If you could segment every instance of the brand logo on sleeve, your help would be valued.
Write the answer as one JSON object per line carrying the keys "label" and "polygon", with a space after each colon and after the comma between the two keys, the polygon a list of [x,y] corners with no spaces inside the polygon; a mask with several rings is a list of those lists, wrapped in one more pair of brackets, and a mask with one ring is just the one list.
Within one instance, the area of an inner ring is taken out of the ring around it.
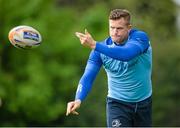
{"label": "brand logo on sleeve", "polygon": [[82,90],[82,84],[79,84],[78,87],[77,92],[81,92]]}
{"label": "brand logo on sleeve", "polygon": [[121,120],[115,119],[112,121],[112,127],[118,127],[122,125],[123,124],[119,121]]}

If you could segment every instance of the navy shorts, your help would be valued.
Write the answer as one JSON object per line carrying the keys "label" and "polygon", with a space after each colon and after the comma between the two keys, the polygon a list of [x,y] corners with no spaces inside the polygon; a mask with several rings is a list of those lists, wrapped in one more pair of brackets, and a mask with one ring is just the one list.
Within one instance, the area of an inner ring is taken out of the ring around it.
{"label": "navy shorts", "polygon": [[142,101],[138,102],[126,102],[118,100],[108,97],[107,98],[107,104],[106,108],[107,120],[107,126],[110,127],[151,127],[152,125],[152,98],[150,97]]}

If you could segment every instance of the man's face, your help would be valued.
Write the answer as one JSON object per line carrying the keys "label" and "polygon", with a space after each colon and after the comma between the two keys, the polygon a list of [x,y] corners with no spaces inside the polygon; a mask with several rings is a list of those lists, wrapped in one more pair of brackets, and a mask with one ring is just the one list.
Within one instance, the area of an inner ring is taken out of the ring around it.
{"label": "man's face", "polygon": [[113,20],[109,20],[109,33],[112,39],[112,41],[120,44],[124,42],[122,41],[125,41],[128,37],[129,32],[131,28],[131,25],[127,25],[127,21],[123,18],[119,18],[121,19]]}

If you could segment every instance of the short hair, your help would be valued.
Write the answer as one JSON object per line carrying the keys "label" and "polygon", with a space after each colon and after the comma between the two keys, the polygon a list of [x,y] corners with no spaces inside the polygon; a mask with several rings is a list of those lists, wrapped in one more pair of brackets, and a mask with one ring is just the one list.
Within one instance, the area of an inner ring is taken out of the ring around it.
{"label": "short hair", "polygon": [[127,21],[128,25],[130,24],[131,16],[130,12],[128,10],[124,9],[115,9],[111,11],[109,17],[110,20],[117,20],[123,18]]}

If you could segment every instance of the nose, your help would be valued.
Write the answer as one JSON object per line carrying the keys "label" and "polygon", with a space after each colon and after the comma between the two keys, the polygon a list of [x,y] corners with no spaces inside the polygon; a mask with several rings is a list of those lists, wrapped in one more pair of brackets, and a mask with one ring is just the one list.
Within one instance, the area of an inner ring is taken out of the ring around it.
{"label": "nose", "polygon": [[118,33],[118,29],[116,27],[113,32],[115,35]]}

